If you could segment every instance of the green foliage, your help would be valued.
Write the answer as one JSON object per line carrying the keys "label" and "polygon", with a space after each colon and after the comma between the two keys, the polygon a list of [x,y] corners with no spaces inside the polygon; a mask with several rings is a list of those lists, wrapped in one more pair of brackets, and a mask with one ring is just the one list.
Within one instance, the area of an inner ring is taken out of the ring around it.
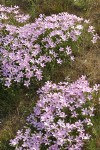
{"label": "green foliage", "polygon": [[54,0],[56,1],[52,0],[2,0],[1,4],[9,6],[13,5],[11,6],[17,5],[21,7],[24,11],[29,13],[31,15],[32,19],[32,20],[40,14],[42,13],[43,14],[49,15],[54,13],[58,13],[64,11],[62,12],[67,11],[68,11],[70,5],[70,7],[73,5],[73,1],[75,0]]}
{"label": "green foliage", "polygon": [[52,0],[2,0],[0,3],[4,5],[11,6],[12,4],[12,6],[16,5],[20,6],[23,10],[31,15],[32,22],[35,18],[36,16],[37,18],[39,14],[51,15],[52,14],[56,13],[56,14],[60,12],[66,12],[66,11],[71,13],[74,12],[77,14],[80,14],[80,12],[84,11],[86,12],[96,5],[98,2],[98,0],[94,1],[95,0],[54,0],[56,1]]}
{"label": "green foliage", "polygon": [[19,92],[17,88],[12,88],[14,89],[11,88],[7,89],[3,87],[2,86],[1,84],[0,87],[0,118],[4,118],[8,115],[12,113],[13,113],[13,112],[15,109],[16,108],[16,104],[17,104],[19,100],[18,101],[19,97]]}
{"label": "green foliage", "polygon": [[[6,137],[2,138],[2,140],[0,141],[0,150],[14,150],[14,148],[9,145],[9,139],[11,138],[6,134]],[[4,134],[4,133],[3,133]],[[6,138],[7,137],[7,138]]]}
{"label": "green foliage", "polygon": [[88,8],[89,0],[74,0],[74,4],[77,8],[86,10]]}

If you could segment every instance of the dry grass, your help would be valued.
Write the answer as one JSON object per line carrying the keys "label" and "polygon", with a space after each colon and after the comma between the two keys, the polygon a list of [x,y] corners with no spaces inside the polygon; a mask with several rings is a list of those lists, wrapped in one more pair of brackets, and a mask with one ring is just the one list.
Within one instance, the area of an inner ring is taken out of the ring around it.
{"label": "dry grass", "polygon": [[15,136],[16,132],[24,126],[26,121],[26,118],[32,111],[36,101],[37,101],[38,98],[35,93],[35,98],[33,95],[33,99],[30,100],[29,96],[28,98],[28,94],[24,95],[21,95],[21,98],[19,104],[18,104],[16,109],[14,113],[13,114],[9,114],[9,115],[4,121],[2,124],[1,128],[0,129],[0,150],[11,150],[11,147],[9,145],[9,140]]}

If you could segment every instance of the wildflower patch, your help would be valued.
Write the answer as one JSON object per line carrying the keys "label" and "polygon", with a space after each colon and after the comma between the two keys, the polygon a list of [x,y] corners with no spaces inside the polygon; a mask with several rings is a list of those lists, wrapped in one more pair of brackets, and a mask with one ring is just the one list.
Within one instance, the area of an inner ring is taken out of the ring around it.
{"label": "wildflower patch", "polygon": [[[69,14],[65,12],[64,13],[60,13],[57,15],[53,15],[49,16],[41,15],[36,19],[34,23],[26,24],[23,26],[18,27],[7,23],[7,24],[1,20],[0,29],[1,33],[0,40],[0,53],[1,59],[0,57],[1,71],[1,79],[3,82],[5,86],[10,87],[12,83],[22,83],[26,86],[28,87],[31,83],[31,79],[34,78],[37,82],[43,79],[43,69],[46,68],[46,67],[48,63],[52,65],[53,66],[58,64],[60,65],[63,63],[69,63],[70,61],[74,61],[74,52],[79,50],[79,44],[82,40],[81,37],[85,35],[83,33],[88,34],[91,42],[95,43],[99,37],[98,36],[95,32],[94,28],[93,27],[89,25],[89,21],[72,14]],[[1,11],[5,12],[6,11],[11,13],[13,10],[16,15],[17,13],[17,7],[11,8],[4,8],[3,5]],[[24,17],[27,18],[29,17]]]}
{"label": "wildflower patch", "polygon": [[88,82],[85,77],[86,76],[82,76],[82,77],[73,83],[63,82],[61,82],[57,84],[55,84],[50,81],[46,82],[44,86],[40,89],[39,89],[37,93],[39,94],[39,99],[31,114],[27,119],[27,121],[26,125],[23,129],[18,131],[16,137],[10,141],[10,145],[16,148],[16,150],[22,150],[20,149],[31,150],[35,149],[38,150],[70,150],[81,150],[84,145],[84,143],[88,141],[91,137],[92,125],[93,127],[92,120],[93,115],[94,117],[93,95],[93,94],[98,92],[99,85],[97,85],[92,88],[90,87]]}

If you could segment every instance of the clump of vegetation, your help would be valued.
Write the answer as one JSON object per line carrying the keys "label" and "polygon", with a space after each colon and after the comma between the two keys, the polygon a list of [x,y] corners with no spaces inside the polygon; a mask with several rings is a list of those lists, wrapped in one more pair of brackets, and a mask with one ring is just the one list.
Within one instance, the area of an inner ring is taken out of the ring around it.
{"label": "clump of vegetation", "polygon": [[93,112],[94,112],[94,105],[93,101],[95,93],[97,96],[98,92],[99,85],[96,85],[92,88],[89,87],[89,84],[83,75],[81,78],[73,83],[69,84],[68,82],[61,82],[57,84],[53,84],[52,82],[46,82],[44,86],[40,89],[38,90],[39,98],[39,99],[35,107],[33,112],[27,119],[28,122],[24,129],[17,131],[17,135],[14,139],[10,141],[12,146],[14,146],[16,150],[19,149],[27,149],[31,150],[32,149],[41,150],[45,148],[46,149],[50,150],[57,149],[55,150],[67,149],[69,150],[74,149],[72,150],[81,149],[83,146],[85,141],[89,140],[91,136],[90,137],[91,126],[93,126],[92,121],[92,117],[94,116]]}
{"label": "clump of vegetation", "polygon": [[[99,83],[100,79],[99,63],[100,58],[99,47],[99,41],[93,44],[89,41],[95,42],[95,38],[94,34],[98,37],[94,31],[95,29],[99,35],[100,31],[99,24],[100,4],[99,0],[88,0],[84,1],[78,0],[79,1],[71,0],[54,0],[56,1],[48,0],[49,1],[41,0],[19,0],[8,0],[4,1],[2,0],[2,4],[13,7],[5,7],[12,11],[14,5],[19,5],[23,11],[19,10],[19,7],[14,7],[15,10],[10,13],[6,13],[5,10],[0,17],[0,29],[2,37],[1,50],[3,55],[0,56],[0,59],[5,60],[3,64],[5,67],[6,63],[10,63],[11,71],[7,66],[5,72],[9,72],[11,76],[12,69],[14,63],[16,67],[20,65],[15,61],[19,62],[18,58],[14,61],[12,58],[17,56],[18,49],[20,51],[20,47],[16,47],[16,43],[22,45],[21,49],[24,49],[23,53],[21,56],[23,61],[26,60],[26,55],[23,54],[25,50],[28,52],[28,48],[32,48],[28,46],[28,39],[32,40],[31,37],[27,39],[19,34],[22,28],[24,33],[25,32],[27,37],[29,37],[26,29],[25,28],[29,29],[29,21],[33,22],[37,18],[40,13],[46,14],[36,20],[40,19],[44,22],[43,26],[45,27],[45,19],[49,18],[50,16],[46,17],[45,15],[60,16],[56,14],[63,12],[70,12],[71,14],[75,14],[81,18],[87,18],[86,22],[88,22],[88,18],[90,20],[89,23],[84,23],[84,20],[76,22],[73,29],[71,27],[64,32],[64,36],[69,33],[76,30],[77,25],[81,25],[82,29],[80,30],[81,34],[80,35],[76,35],[77,39],[76,41],[73,41],[71,36],[67,42],[63,41],[62,34],[55,34],[51,38],[55,44],[59,39],[59,44],[55,47],[48,48],[46,46],[44,51],[45,44],[49,42],[48,40],[45,42],[41,40],[44,38],[49,37],[55,28],[47,30],[47,28],[45,28],[45,34],[43,33],[39,36],[35,42],[40,45],[40,49],[42,49],[42,57],[46,53],[46,55],[54,58],[53,61],[45,63],[44,69],[41,64],[36,64],[38,68],[42,69],[42,80],[38,81],[37,77],[33,75],[30,80],[31,85],[23,86],[25,81],[28,81],[26,75],[29,71],[25,65],[23,69],[21,68],[24,75],[19,82],[14,77],[12,80],[9,88],[3,86],[8,76],[3,77],[3,69],[0,73],[0,78],[2,79],[0,82],[0,122],[0,150],[7,150],[16,149],[9,145],[9,140],[14,137],[17,130],[22,128],[25,124],[25,118],[30,114],[35,103],[37,102],[38,96],[36,93],[37,89],[44,85],[44,81],[51,80],[57,83],[66,80],[72,82],[82,75],[86,75],[91,84]],[[92,133],[91,139],[89,141],[83,149],[88,150],[95,150],[100,149],[100,128],[99,130],[100,122],[100,104],[99,100],[100,94],[94,94],[92,103],[95,107],[94,114],[95,115],[91,120],[93,124]],[[54,50],[61,60],[59,62],[58,56],[54,57],[54,52],[52,55],[46,52],[46,48],[51,51],[54,48]],[[27,18],[25,22],[20,22],[22,17],[28,13],[31,15],[31,19]],[[65,57],[64,53],[67,45],[70,49],[71,54],[67,56],[68,50]],[[17,15],[12,13],[15,11],[15,13],[17,9],[19,12],[19,19],[15,17]],[[64,50],[60,52],[58,51],[61,45],[60,40],[61,40]],[[34,58],[39,62],[40,60],[41,53]],[[16,54],[12,53],[13,48],[15,48]],[[29,52],[27,56],[31,56],[32,52]],[[74,55],[74,61],[71,61],[71,57],[73,59]],[[16,78],[18,74],[13,74]],[[31,62],[29,61],[29,65],[32,66]],[[31,23],[31,27],[36,21],[33,23]],[[44,28],[40,26],[41,30]],[[88,32],[90,29],[92,33]],[[18,38],[22,40],[19,42]],[[11,44],[14,42],[15,46]],[[48,46],[51,46],[50,42]],[[94,24],[95,28],[92,26]],[[67,62],[65,61],[67,57]],[[32,49],[32,51],[36,49]],[[24,15],[23,10],[25,13]],[[50,15],[55,14],[57,15]],[[5,51],[2,50],[5,49]]]}
{"label": "clump of vegetation", "polygon": [[[1,55],[1,74],[2,72],[1,78],[4,83],[5,86],[10,87],[10,85],[14,82],[19,83],[23,83],[27,88],[35,77],[36,82],[42,80],[43,75],[42,73],[44,68],[46,68],[46,65],[50,64],[51,67],[58,65],[56,64],[69,63],[71,59],[74,62],[74,58],[73,54],[76,53],[81,50],[80,45],[84,50],[84,46],[82,41],[84,36],[86,36],[86,41],[83,42],[91,42],[95,44],[99,38],[99,37],[95,32],[95,31],[94,27],[90,25],[89,21],[74,15],[71,15],[67,13],[60,13],[57,15],[53,15],[46,17],[44,16],[46,15],[40,15],[40,17],[33,23],[24,25],[23,27],[16,27],[16,26],[3,23],[1,25],[1,50],[0,49]],[[10,14],[11,13],[11,9],[7,7],[5,7],[5,8],[1,6],[2,10],[5,12],[10,10]],[[24,18],[22,14],[22,16],[17,15],[17,21],[22,22],[20,17]],[[24,19],[27,20],[27,16],[25,16]],[[5,17],[0,19],[2,20],[1,21],[5,19]],[[18,10],[16,10],[12,8],[12,10],[16,11]],[[47,73],[46,76],[48,76]],[[15,18],[16,20],[16,15]]]}

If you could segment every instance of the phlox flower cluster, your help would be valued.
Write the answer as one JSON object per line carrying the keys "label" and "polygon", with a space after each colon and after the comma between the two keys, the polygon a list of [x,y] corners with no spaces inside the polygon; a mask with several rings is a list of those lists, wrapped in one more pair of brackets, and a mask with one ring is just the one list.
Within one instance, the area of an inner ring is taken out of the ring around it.
{"label": "phlox flower cluster", "polygon": [[90,133],[92,125],[93,125],[91,119],[93,115],[94,117],[94,108],[92,98],[93,100],[93,93],[96,92],[99,87],[99,85],[92,88],[90,87],[88,82],[85,77],[86,76],[83,76],[76,81],[72,83],[65,82],[61,82],[57,84],[53,83],[50,81],[46,82],[44,86],[38,90],[39,98],[39,99],[33,111],[29,117],[27,118],[27,122],[25,127],[21,130],[18,131],[16,136],[14,139],[10,140],[10,145],[14,147],[15,147],[16,150],[68,150],[82,150],[82,146],[83,147],[85,142],[89,140],[91,136]]}
{"label": "phlox flower cluster", "polygon": [[[69,62],[74,60],[74,54],[73,56],[74,51],[77,51],[78,47],[77,48],[77,43],[83,33],[84,27],[84,23],[87,28],[85,33],[88,33],[95,41],[96,43],[97,37],[94,37],[94,30],[90,30],[89,24],[88,21],[74,15],[66,13],[59,13],[58,15],[54,15],[48,16],[40,15],[38,19],[36,19],[34,23],[27,24],[22,27],[17,27],[13,25],[5,24],[0,23],[0,29],[1,33],[0,38],[0,52],[1,56],[0,60],[1,64],[1,69],[2,79],[4,82],[5,86],[9,87],[13,82],[21,83],[22,82],[25,86],[29,86],[31,82],[31,79],[34,78],[38,81],[42,80],[43,69],[49,62],[53,65],[65,63]],[[8,9],[7,7],[6,10],[8,12],[12,12],[12,9],[17,15],[16,8],[16,7]],[[0,6],[2,11],[4,11],[5,10],[3,6]]]}
{"label": "phlox flower cluster", "polygon": [[15,7],[10,6],[12,7],[8,7],[1,5],[0,6],[0,21],[9,20],[10,20],[11,17],[14,19],[18,22],[23,23],[29,20],[30,16],[28,14],[26,15],[21,12],[18,6],[13,6]]}

